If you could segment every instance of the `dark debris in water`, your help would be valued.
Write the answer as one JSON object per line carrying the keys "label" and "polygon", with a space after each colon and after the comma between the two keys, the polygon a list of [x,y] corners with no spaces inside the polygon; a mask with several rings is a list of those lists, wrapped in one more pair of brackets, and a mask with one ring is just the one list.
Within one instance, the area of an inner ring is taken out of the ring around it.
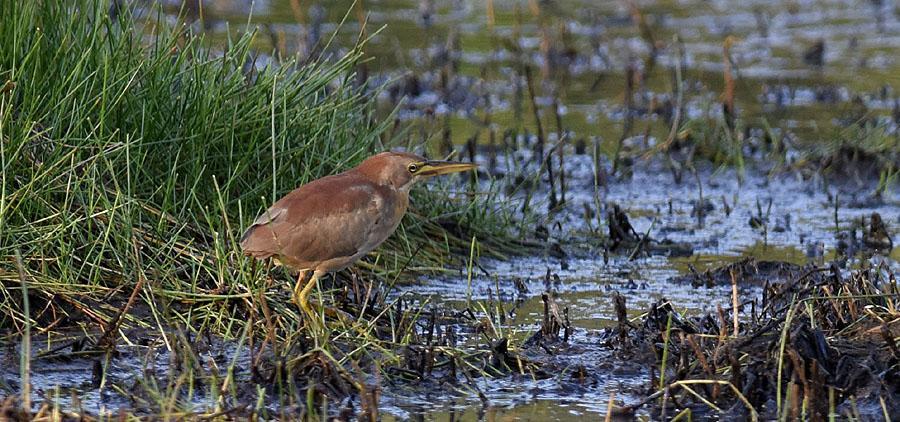
{"label": "dark debris in water", "polygon": [[629,258],[633,259],[640,255],[661,255],[674,257],[689,256],[693,255],[693,248],[690,244],[682,242],[675,242],[669,239],[657,240],[649,237],[649,234],[639,234],[632,226],[625,211],[617,204],[612,204],[608,209],[607,224],[608,228],[607,247],[610,252],[629,254]]}
{"label": "dark debris in water", "polygon": [[[138,416],[155,417],[174,410],[165,407],[168,400],[185,402],[177,411],[200,418],[214,416],[245,417],[310,418],[324,408],[329,416],[343,420],[349,416],[376,419],[384,389],[423,388],[435,391],[475,391],[486,405],[490,402],[479,380],[505,380],[512,383],[547,379],[557,386],[535,387],[547,390],[598,388],[599,382],[594,368],[583,365],[572,366],[569,357],[576,345],[571,342],[573,331],[567,308],[560,309],[549,292],[543,294],[544,316],[540,329],[519,346],[493,328],[497,322],[470,310],[423,309],[400,298],[392,303],[384,302],[383,287],[374,287],[372,281],[353,276],[335,283],[338,311],[329,315],[326,324],[334,328],[328,350],[316,346],[316,340],[310,333],[276,325],[251,314],[249,343],[197,337],[175,325],[160,339],[153,330],[129,329],[123,334],[136,343],[131,346],[112,341],[101,348],[91,346],[106,338],[104,330],[73,338],[35,356],[31,364],[35,374],[59,374],[63,376],[41,375],[34,382],[42,387],[36,390],[34,413],[17,414],[20,404],[11,394],[2,410],[10,420],[85,403],[84,411],[77,416],[89,420],[102,408],[123,408]],[[348,334],[364,328],[360,325],[346,332],[337,328],[347,316],[367,322],[370,332],[360,337]],[[51,391],[41,389],[52,385],[61,387],[71,402],[55,400]],[[65,377],[79,368],[93,368],[91,374]],[[3,363],[13,369],[12,353],[4,353]],[[149,312],[142,304],[131,309],[132,315]],[[261,396],[265,406],[257,406]],[[21,386],[11,385],[12,392]]]}
{"label": "dark debris in water", "polygon": [[724,276],[734,274],[739,283],[758,284],[761,273],[781,280],[781,287],[764,290],[761,299],[739,305],[739,316],[730,309],[687,318],[678,313],[671,302],[662,300],[653,305],[636,323],[620,320],[617,326],[604,330],[602,337],[618,358],[630,361],[639,360],[653,368],[650,389],[653,393],[629,409],[649,406],[656,417],[666,418],[688,407],[700,414],[717,408],[730,417],[771,419],[780,414],[796,419],[803,415],[811,420],[823,420],[831,412],[869,420],[900,413],[900,354],[898,350],[900,319],[896,305],[900,295],[894,274],[885,268],[872,268],[855,271],[845,278],[837,268],[815,268],[810,271],[777,263],[759,263],[743,261],[710,272],[710,277],[721,280]]}
{"label": "dark debris in water", "polygon": [[806,271],[802,266],[785,262],[773,261],[761,261],[751,258],[746,258],[734,263],[713,269],[699,272],[690,264],[691,273],[673,278],[672,283],[689,284],[696,286],[712,287],[718,285],[730,285],[735,278],[739,281],[741,285],[762,286],[768,284],[781,284],[798,277]]}

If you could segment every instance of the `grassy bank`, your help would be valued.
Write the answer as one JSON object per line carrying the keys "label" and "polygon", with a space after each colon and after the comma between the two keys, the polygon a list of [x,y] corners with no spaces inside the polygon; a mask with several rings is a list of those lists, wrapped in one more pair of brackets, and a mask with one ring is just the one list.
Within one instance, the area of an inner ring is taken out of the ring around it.
{"label": "grassy bank", "polygon": [[[363,57],[360,48],[298,64],[286,57],[279,65],[249,48],[257,34],[247,32],[221,49],[208,49],[196,25],[168,21],[152,8],[139,18],[122,8],[110,16],[109,2],[85,0],[70,4],[55,2],[16,2],[0,14],[0,86],[0,158],[2,162],[0,207],[0,279],[3,283],[0,328],[17,333],[29,322],[36,328],[63,326],[88,315],[102,326],[114,318],[117,297],[123,302],[140,280],[146,283],[138,296],[153,308],[151,301],[205,304],[187,320],[229,332],[246,311],[223,299],[247,297],[265,277],[240,255],[236,240],[244,226],[275,198],[304,182],[349,168],[371,154],[391,146],[383,124],[374,120],[373,98],[357,85],[354,70]],[[462,261],[450,259],[452,250],[468,251],[474,236],[482,253],[500,252],[511,220],[487,205],[490,194],[447,199],[456,188],[442,184],[442,188],[418,193],[411,213],[393,238],[362,266],[366,271],[393,280],[406,266],[435,271]],[[26,280],[36,313],[27,316],[23,311],[20,275]],[[13,256],[21,252],[23,265],[17,268]],[[96,301],[109,303],[85,314]]]}
{"label": "grassy bank", "polygon": [[[22,346],[20,388],[0,382],[0,391],[22,399],[0,406],[5,417],[25,417],[15,409],[37,409],[28,405],[29,366],[61,356],[96,359],[100,391],[114,391],[131,399],[136,413],[186,416],[196,410],[183,401],[206,393],[214,414],[239,401],[304,407],[309,417],[322,398],[365,393],[365,386],[347,371],[371,352],[387,363],[401,360],[392,350],[411,341],[416,328],[407,310],[387,311],[383,295],[355,296],[360,324],[310,332],[279,282],[291,280],[280,270],[270,274],[241,255],[237,241],[246,225],[275,199],[303,182],[347,169],[372,154],[395,145],[385,129],[394,123],[374,120],[374,98],[354,75],[363,55],[360,46],[339,55],[327,53],[301,64],[284,57],[274,60],[251,49],[257,33],[245,33],[217,49],[208,48],[198,23],[174,22],[156,9],[143,10],[141,17],[121,7],[111,14],[108,1],[84,0],[74,2],[16,2],[0,10],[0,152],[0,332],[7,342]],[[393,283],[403,274],[444,271],[451,265],[465,265],[468,257],[510,252],[511,215],[492,205],[492,195],[449,182],[416,192],[410,212],[393,238],[357,266],[369,287]],[[174,356],[167,381],[139,378],[134,386],[105,385],[105,368],[123,352],[118,347],[137,343],[162,347]],[[211,338],[237,355],[249,349],[254,355],[254,374],[271,373],[269,380],[246,383],[250,397],[234,389],[235,360],[220,369],[197,360],[196,338]],[[32,360],[27,350],[30,336],[39,336],[48,345]],[[385,325],[390,323],[391,335],[382,336]],[[366,373],[378,372],[377,367],[365,366]],[[48,348],[62,341],[64,350]]]}
{"label": "grassy bank", "polygon": [[[193,26],[169,21],[152,9],[139,18],[122,9],[110,17],[108,2],[84,0],[74,5],[54,2],[17,3],[0,11],[0,36],[6,43],[0,51],[0,141],[2,186],[0,198],[0,280],[3,284],[0,325],[8,335],[18,336],[26,326],[45,331],[85,320],[105,330],[118,325],[153,326],[133,316],[117,317],[124,308],[149,310],[176,321],[229,336],[239,336],[254,298],[265,291],[265,272],[241,256],[236,241],[244,226],[277,197],[308,180],[347,169],[373,153],[391,146],[383,124],[374,120],[373,98],[356,81],[354,70],[363,57],[359,45],[342,56],[324,56],[301,65],[285,58],[279,66],[249,48],[257,34],[247,32],[220,50],[209,49]],[[467,258],[475,237],[478,253],[493,254],[511,250],[503,245],[512,220],[487,205],[491,194],[453,195],[459,189],[448,184],[416,195],[413,208],[394,237],[359,268],[390,282],[410,266],[421,271],[441,271],[448,264],[463,264],[465,258],[452,258],[455,251]],[[27,284],[32,313],[25,312],[21,283]],[[272,307],[295,316],[285,305]],[[13,258],[21,253],[21,267]]]}

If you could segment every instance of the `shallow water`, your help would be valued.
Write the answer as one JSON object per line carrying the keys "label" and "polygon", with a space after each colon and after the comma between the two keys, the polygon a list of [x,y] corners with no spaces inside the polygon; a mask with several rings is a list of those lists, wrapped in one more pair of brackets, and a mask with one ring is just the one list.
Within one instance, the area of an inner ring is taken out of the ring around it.
{"label": "shallow water", "polygon": [[[836,232],[848,230],[859,219],[877,211],[895,234],[900,226],[900,192],[889,190],[880,202],[868,202],[874,183],[830,185],[820,178],[805,180],[794,173],[771,178],[752,166],[742,175],[731,169],[699,168],[697,179],[687,175],[680,185],[660,163],[638,161],[630,178],[612,180],[606,188],[594,189],[593,159],[566,149],[567,206],[541,219],[551,239],[563,243],[567,256],[561,259],[548,253],[504,261],[481,259],[470,280],[464,269],[455,275],[423,277],[412,285],[395,286],[390,297],[404,296],[427,308],[445,306],[460,309],[501,301],[509,317],[501,329],[518,342],[539,327],[543,310],[541,293],[552,290],[561,309],[566,307],[575,330],[567,348],[554,358],[588,368],[587,384],[557,379],[535,380],[510,377],[476,380],[489,402],[483,404],[472,390],[441,385],[399,385],[384,389],[380,405],[387,419],[461,420],[502,418],[576,420],[603,416],[612,391],[619,403],[630,403],[649,380],[648,368],[619,368],[599,344],[598,331],[613,322],[612,290],[625,295],[632,318],[661,298],[671,299],[679,311],[700,313],[731,304],[730,288],[672,285],[670,278],[687,273],[690,265],[702,270],[745,257],[801,263],[820,263],[835,256]],[[367,45],[369,78],[377,84],[415,75],[416,85],[384,90],[380,100],[390,110],[400,96],[407,96],[398,116],[419,123],[414,132],[435,143],[443,125],[428,114],[449,118],[453,141],[460,143],[482,129],[487,108],[497,130],[520,126],[535,130],[526,106],[525,118],[516,115],[516,92],[524,89],[511,49],[502,46],[504,37],[518,47],[539,76],[537,104],[548,110],[557,97],[563,126],[572,138],[595,137],[611,141],[620,135],[625,113],[633,113],[654,140],[665,136],[669,126],[661,115],[623,109],[625,67],[643,68],[650,48],[635,27],[624,2],[542,1],[540,12],[552,47],[571,46],[576,53],[570,56],[541,53],[542,27],[526,1],[496,0],[492,27],[482,1],[363,1],[370,33],[387,24]],[[894,1],[812,0],[799,2],[650,0],[638,3],[657,40],[665,44],[635,103],[646,107],[670,99],[672,70],[677,56],[669,43],[676,32],[684,43],[687,116],[699,117],[714,107],[722,87],[722,42],[728,34],[740,38],[731,51],[736,68],[738,108],[748,122],[764,116],[770,124],[810,143],[843,135],[847,119],[860,105],[891,132],[898,131],[892,114],[900,87],[900,23]],[[344,15],[351,2],[302,2],[299,16],[289,0],[214,0],[204,3],[204,18],[213,43],[223,39],[228,29],[241,29],[252,11],[251,26],[262,25],[257,46],[268,52],[276,43],[284,55],[303,49],[300,36],[318,32],[324,40]],[[56,395],[53,388],[60,386],[59,400],[66,404],[74,390],[85,409],[96,411],[136,405],[109,388],[102,396],[94,384],[94,358],[69,361],[36,361],[32,375],[35,402]],[[624,207],[638,233],[690,244],[695,252],[689,257],[605,255],[593,230],[607,230],[584,218],[584,208],[603,214],[611,202]],[[126,385],[165,377],[172,359],[164,344],[121,346],[122,357],[110,360],[106,383]],[[215,344],[201,353],[224,368],[233,362],[246,369],[248,354],[230,344]],[[537,168],[524,144],[497,167],[498,174],[533,173]],[[0,376],[7,385],[18,379],[18,350],[0,349]],[[337,50],[349,48],[360,29],[353,12],[333,43]],[[820,38],[825,43],[823,66],[804,62],[804,53]],[[439,89],[440,67],[455,61],[458,68],[451,89]],[[700,221],[691,213],[701,196],[715,207]],[[547,210],[547,192],[544,184],[534,194],[532,209]],[[900,251],[897,247],[887,256],[870,259],[899,269]],[[762,209],[768,230],[753,229],[748,221]],[[199,408],[209,408],[208,397],[196,395],[191,402]],[[550,111],[542,115],[548,132],[557,130]],[[460,50],[448,52],[444,46],[455,36]],[[559,277],[559,283],[544,284],[548,270]],[[517,192],[506,203],[519,205],[525,193]],[[748,286],[740,292],[745,300],[758,292]],[[528,289],[525,294],[514,285],[518,277]],[[36,339],[35,353],[49,346]],[[834,196],[839,198],[836,230]],[[541,69],[552,59],[562,64]]]}
{"label": "shallow water", "polygon": [[[259,49],[286,56],[307,51],[316,40],[325,41],[339,27],[331,49],[338,52],[351,46],[359,36],[361,19],[368,22],[366,51],[371,57],[364,70],[375,85],[389,84],[381,96],[387,111],[405,96],[399,117],[421,121],[427,131],[422,138],[439,138],[443,124],[427,116],[449,117],[452,138],[459,144],[483,129],[488,112],[493,126],[500,131],[522,125],[533,132],[535,128],[528,102],[519,59],[535,68],[537,104],[542,108],[545,131],[557,130],[552,105],[557,100],[563,128],[573,137],[597,137],[611,141],[623,131],[626,68],[633,67],[640,75],[631,113],[640,123],[635,130],[664,138],[669,126],[662,105],[672,100],[674,67],[679,55],[672,40],[676,34],[683,44],[685,107],[688,118],[722,114],[717,100],[723,89],[723,41],[730,35],[736,39],[729,53],[734,67],[737,112],[750,125],[767,124],[809,143],[846,135],[845,124],[865,116],[878,120],[895,132],[900,76],[900,23],[896,2],[859,0],[755,1],[648,0],[636,2],[653,42],[634,25],[628,2],[595,2],[580,0],[528,1],[494,0],[491,20],[486,2],[461,0],[439,2],[428,0],[360,1],[339,26],[352,2],[214,0],[204,3],[205,30],[215,39],[222,39],[227,32],[244,29],[251,13],[250,28],[260,28]],[[652,44],[659,50],[655,66],[647,62]],[[822,41],[821,65],[813,50]],[[446,83],[441,82],[441,71],[449,71]]]}
{"label": "shallow water", "polygon": [[[597,383],[589,387],[569,389],[564,385],[494,381],[485,384],[484,390],[494,392],[490,403],[511,415],[527,416],[532,411],[548,412],[547,416],[571,421],[586,416],[598,418],[604,415],[610,392],[616,391],[616,400],[626,404],[638,398],[633,392],[647,385],[647,368],[619,370],[609,351],[599,346],[598,331],[615,323],[615,311],[610,296],[614,290],[626,296],[630,318],[639,315],[660,299],[669,298],[678,310],[687,314],[713,313],[718,306],[731,306],[731,286],[701,287],[672,283],[672,277],[688,273],[689,263],[701,271],[747,257],[800,264],[820,264],[835,257],[834,205],[829,203],[829,188],[814,181],[805,181],[789,176],[771,178],[750,169],[739,182],[733,171],[699,171],[705,197],[713,199],[716,208],[707,214],[701,226],[691,213],[698,191],[695,184],[674,184],[671,175],[651,163],[634,169],[634,179],[616,182],[598,192],[602,204],[617,203],[626,209],[637,232],[658,239],[667,238],[695,246],[691,257],[648,256],[629,261],[627,255],[611,255],[605,263],[601,250],[573,246],[571,256],[558,258],[548,255],[501,261],[484,260],[479,263],[488,272],[473,270],[470,289],[468,275],[426,278],[411,288],[399,290],[423,303],[465,306],[467,300],[486,301],[499,297],[508,303],[522,296],[512,280],[522,279],[529,290],[505,327],[513,335],[538,331],[543,313],[541,292],[554,291],[561,310],[566,307],[575,330],[570,349],[560,354],[574,364],[585,364]],[[594,206],[591,161],[585,155],[567,158],[571,186],[566,207],[546,218],[552,239],[585,239],[588,226],[583,217],[582,202]],[[855,206],[837,208],[840,231],[847,231],[861,218],[878,211],[892,228],[900,225],[900,192],[889,193],[880,203],[864,203],[851,199],[856,186],[830,187],[830,193]],[[476,396],[452,407],[423,405],[419,398],[406,399],[406,392],[385,391],[385,410],[404,418],[423,412],[431,417],[447,418],[450,410],[466,412],[469,406],[482,407]],[[770,233],[749,227],[750,216],[758,214],[756,200],[763,202],[763,213],[772,199],[768,222]],[[866,258],[872,265],[884,264],[895,271],[900,270],[900,248],[895,248],[889,255]],[[546,209],[547,187],[534,193],[534,209]],[[741,301],[758,297],[760,290],[755,285],[740,288]],[[544,284],[547,270],[559,276],[559,283]],[[725,196],[732,210],[727,216],[720,200]],[[523,194],[513,195],[511,202],[521,203]],[[490,384],[506,385],[507,391]]]}
{"label": "shallow water", "polygon": [[[503,260],[480,259],[470,281],[464,268],[456,275],[423,277],[412,284],[395,286],[388,295],[428,309],[473,309],[477,312],[500,303],[507,318],[499,328],[514,347],[539,328],[543,313],[541,294],[550,290],[561,310],[566,308],[574,330],[568,344],[555,349],[552,356],[537,348],[519,350],[524,356],[569,367],[584,366],[586,379],[577,381],[564,376],[536,380],[522,375],[475,379],[475,383],[488,399],[485,405],[470,386],[442,384],[433,381],[383,384],[380,408],[386,419],[486,419],[491,417],[572,420],[603,417],[611,392],[620,406],[640,399],[650,377],[649,368],[625,366],[600,344],[599,331],[615,323],[615,311],[610,297],[615,290],[627,298],[629,317],[637,317],[659,299],[669,298],[679,311],[696,315],[731,305],[730,286],[700,287],[672,283],[673,277],[687,273],[688,263],[700,270],[747,257],[796,263],[819,263],[834,256],[833,205],[829,204],[825,187],[791,177],[770,178],[750,170],[741,183],[729,172],[699,171],[704,193],[713,199],[725,194],[733,210],[728,217],[718,202],[701,225],[691,214],[697,186],[673,183],[669,174],[655,171],[653,162],[634,170],[634,179],[613,183],[608,190],[599,190],[603,204],[618,203],[627,211],[636,230],[657,239],[668,238],[693,245],[695,253],[691,257],[641,256],[632,261],[624,254],[610,254],[604,260],[603,251],[591,244],[591,232],[581,213],[583,200],[593,204],[591,161],[575,155],[568,163],[570,170],[569,205],[545,218],[551,239],[576,239],[576,246],[565,245],[566,257],[547,254]],[[32,375],[34,402],[50,399],[74,407],[71,396],[77,394],[80,405],[92,412],[115,411],[120,408],[140,409],[140,405],[117,391],[144,383],[164,385],[176,359],[162,342],[148,333],[148,344],[118,347],[120,355],[109,360],[102,395],[95,378],[95,366],[105,362],[101,355],[79,359],[34,359]],[[226,368],[235,363],[237,382],[250,379],[247,347],[237,348],[235,344],[197,340],[197,354],[205,364]],[[880,202],[838,209],[838,222],[842,230],[848,230],[858,218],[878,211],[894,232],[900,224],[900,193],[891,190]],[[764,238],[762,232],[749,227],[748,217],[756,212],[756,199],[767,202],[772,197],[770,225],[783,224],[783,215],[792,215],[784,232],[773,232]],[[18,376],[18,351],[11,347],[0,351],[2,381],[14,387]],[[883,263],[900,272],[900,248],[895,248],[890,255],[867,258],[873,264]],[[201,390],[187,401],[197,410],[212,408],[210,397]],[[34,342],[35,354],[75,339],[55,338],[52,345],[40,336]],[[546,188],[535,191],[532,202],[536,210],[546,208]],[[460,332],[461,342],[476,348],[482,340],[471,332]],[[758,296],[758,287],[742,286],[741,301]],[[522,203],[521,192],[508,198],[510,203]],[[545,282],[548,271],[560,278]]]}

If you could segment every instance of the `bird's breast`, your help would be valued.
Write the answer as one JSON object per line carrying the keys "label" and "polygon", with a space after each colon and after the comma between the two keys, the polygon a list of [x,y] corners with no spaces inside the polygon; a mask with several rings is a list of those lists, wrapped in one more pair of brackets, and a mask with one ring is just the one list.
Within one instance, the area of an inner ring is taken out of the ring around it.
{"label": "bird's breast", "polygon": [[374,199],[378,217],[370,231],[369,241],[364,249],[368,252],[376,247],[383,242],[396,230],[407,210],[409,201],[407,193],[389,189],[380,189],[376,194]]}

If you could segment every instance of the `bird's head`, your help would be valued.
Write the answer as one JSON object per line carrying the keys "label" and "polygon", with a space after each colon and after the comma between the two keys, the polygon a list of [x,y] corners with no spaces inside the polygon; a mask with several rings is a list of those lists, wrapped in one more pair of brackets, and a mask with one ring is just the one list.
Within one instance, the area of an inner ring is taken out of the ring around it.
{"label": "bird's head", "polygon": [[430,177],[445,174],[471,170],[476,168],[476,164],[447,161],[429,160],[415,154],[403,152],[382,152],[363,161],[358,168],[360,172],[377,183],[392,185],[395,189],[407,190],[417,181]]}

